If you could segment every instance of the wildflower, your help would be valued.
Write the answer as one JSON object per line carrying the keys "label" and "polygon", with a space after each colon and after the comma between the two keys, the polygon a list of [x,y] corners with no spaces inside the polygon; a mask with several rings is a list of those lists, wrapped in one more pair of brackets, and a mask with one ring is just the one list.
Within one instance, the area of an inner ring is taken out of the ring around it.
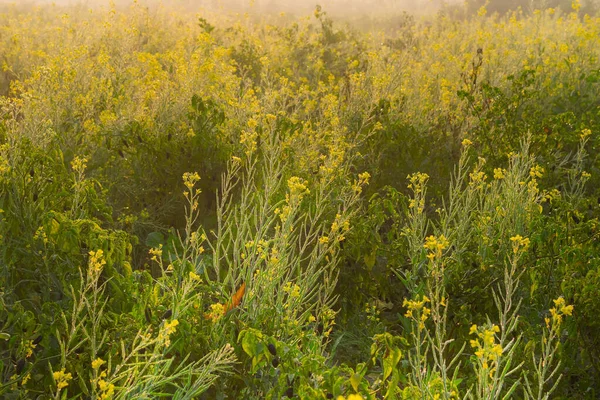
{"label": "wildflower", "polygon": [[183,178],[184,184],[191,192],[192,189],[195,185],[200,179],[199,173],[195,172],[193,173],[187,172],[183,174]]}
{"label": "wildflower", "polygon": [[501,168],[495,168],[494,171],[494,179],[500,180],[505,178],[506,172],[506,170]]}
{"label": "wildflower", "polygon": [[159,244],[158,248],[153,248],[149,250],[149,254],[152,256],[151,259],[153,261],[159,262],[162,256],[162,244]]}
{"label": "wildflower", "polygon": [[[574,308],[573,305],[567,305],[565,300],[562,296],[554,300],[553,300],[555,307],[550,309],[552,328],[558,330],[562,324],[563,316],[571,316]],[[550,327],[550,320],[546,317],[546,324],[549,329]]]}
{"label": "wildflower", "polygon": [[68,386],[68,380],[69,382],[72,378],[72,374],[70,373],[65,373],[65,369],[63,368],[62,370],[54,372],[53,374],[53,378],[56,384],[59,391]]}
{"label": "wildflower", "polygon": [[530,169],[530,173],[529,173],[532,178],[540,178],[543,176],[544,170],[541,166],[537,165],[535,165]]}
{"label": "wildflower", "polygon": [[430,254],[427,257],[432,261],[435,257],[439,258],[442,256],[443,250],[447,248],[449,244],[448,240],[447,240],[443,234],[438,237],[432,235],[427,237],[423,248],[430,250]]}
{"label": "wildflower", "polygon": [[35,344],[33,340],[29,340],[27,343],[26,352],[26,356],[24,357],[29,358],[33,354],[33,350],[36,348],[37,344]]}
{"label": "wildflower", "polygon": [[475,349],[474,354],[477,357],[478,361],[484,370],[489,370],[490,374],[494,372],[499,358],[503,353],[503,347],[495,341],[495,334],[500,332],[500,328],[496,325],[492,325],[486,328],[484,327],[480,328],[476,325],[473,325],[470,330],[470,335],[476,335],[477,339],[470,340],[471,347]]}
{"label": "wildflower", "polygon": [[96,370],[100,368],[102,365],[106,363],[105,361],[100,358],[98,358],[93,361],[92,362],[92,368]]}
{"label": "wildflower", "polygon": [[205,317],[213,322],[214,322],[218,321],[225,313],[225,307],[224,305],[219,303],[215,303],[210,306],[210,312]]}
{"label": "wildflower", "polygon": [[170,346],[170,340],[169,336],[176,332],[176,328],[179,323],[177,319],[174,319],[170,321],[165,321],[159,333],[158,337],[158,341],[166,347]]}
{"label": "wildflower", "polygon": [[310,193],[309,189],[307,187],[307,182],[304,180],[298,177],[293,177],[289,178],[287,183],[289,189],[292,194],[296,194],[301,195],[306,193]]}
{"label": "wildflower", "polygon": [[471,140],[467,139],[463,139],[462,144],[463,147],[468,147],[472,145],[474,143]]}
{"label": "wildflower", "polygon": [[106,381],[102,379],[98,379],[98,387],[101,393],[101,394],[98,399],[105,400],[112,398],[114,394],[115,388],[114,384],[106,382]]}
{"label": "wildflower", "polygon": [[77,156],[76,156],[71,163],[71,166],[73,170],[79,174],[83,174],[87,166],[87,161],[89,161],[85,158],[81,158]]}
{"label": "wildflower", "polygon": [[94,251],[90,251],[89,254],[90,257],[88,262],[89,264],[89,269],[93,276],[94,276],[100,273],[106,263],[103,256],[103,250],[99,249],[101,250]]}
{"label": "wildflower", "polygon": [[581,131],[580,138],[583,140],[590,136],[592,133],[590,129],[584,129]]}
{"label": "wildflower", "polygon": [[517,235],[510,238],[510,241],[513,242],[513,250],[514,254],[516,254],[521,250],[525,251],[529,246],[530,242],[531,241],[527,238],[523,238],[521,235]]}
{"label": "wildflower", "polygon": [[405,314],[405,317],[410,318],[416,321],[420,329],[424,329],[425,325],[424,324],[431,314],[431,310],[424,305],[430,302],[430,300],[427,296],[423,295],[421,300],[410,300],[404,299],[403,306],[408,308]]}
{"label": "wildflower", "polygon": [[487,178],[487,175],[482,171],[475,171],[469,174],[470,178],[470,180],[469,185],[477,188],[478,189],[482,189]]}
{"label": "wildflower", "polygon": [[202,280],[199,275],[192,271],[191,272],[190,270],[189,275],[190,280],[194,281],[201,282]]}

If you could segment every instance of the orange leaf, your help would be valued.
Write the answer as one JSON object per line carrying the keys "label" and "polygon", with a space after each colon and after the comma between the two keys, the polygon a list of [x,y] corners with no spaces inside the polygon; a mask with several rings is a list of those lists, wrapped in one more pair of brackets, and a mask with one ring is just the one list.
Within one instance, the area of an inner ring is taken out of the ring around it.
{"label": "orange leaf", "polygon": [[225,313],[226,313],[236,307],[240,304],[244,295],[246,286],[245,282],[244,282],[237,291],[232,297],[231,302],[227,304],[225,311]]}

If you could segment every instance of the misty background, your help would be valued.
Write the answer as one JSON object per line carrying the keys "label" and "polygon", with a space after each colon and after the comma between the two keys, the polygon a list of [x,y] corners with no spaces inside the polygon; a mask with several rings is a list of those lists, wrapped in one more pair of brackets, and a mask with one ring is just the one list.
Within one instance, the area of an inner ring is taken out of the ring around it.
{"label": "misty background", "polygon": [[[392,0],[140,0],[136,2],[150,7],[165,6],[187,11],[194,12],[205,10],[229,13],[235,13],[244,12],[256,14],[274,14],[283,12],[294,15],[310,15],[318,3],[330,16],[347,17],[374,16],[396,14],[405,12],[418,15],[430,14],[442,11],[452,12],[456,15],[468,15],[477,12],[482,6],[486,7],[488,14],[495,13],[503,14],[520,8],[526,14],[536,9],[557,8],[566,11],[571,10],[572,0]],[[131,5],[134,0],[0,0],[0,4],[17,4],[21,6],[37,4],[54,4],[58,6],[70,6],[77,5],[87,7],[93,7],[106,6],[113,3],[120,7]],[[580,0],[582,14],[597,14],[600,7],[600,0]]]}

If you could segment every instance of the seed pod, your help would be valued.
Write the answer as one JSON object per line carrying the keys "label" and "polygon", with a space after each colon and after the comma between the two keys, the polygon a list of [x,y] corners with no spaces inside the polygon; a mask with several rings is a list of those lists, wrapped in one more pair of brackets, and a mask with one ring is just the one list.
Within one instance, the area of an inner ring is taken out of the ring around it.
{"label": "seed pod", "polygon": [[32,343],[35,345],[39,344],[42,341],[43,337],[44,336],[40,335],[34,339]]}
{"label": "seed pod", "polygon": [[16,366],[16,374],[19,375],[21,374],[24,368],[26,363],[25,359],[21,359],[17,361]]}
{"label": "seed pod", "polygon": [[329,393],[327,393],[326,398],[328,399],[332,399],[334,398],[333,394]]}
{"label": "seed pod", "polygon": [[274,357],[271,363],[274,368],[277,368],[279,365],[280,364],[279,357]]}
{"label": "seed pod", "polygon": [[172,137],[172,133],[169,133],[167,139],[169,141],[171,141]]}
{"label": "seed pod", "polygon": [[146,321],[149,325],[151,323],[151,319],[152,315],[151,310],[149,307],[146,307],[144,312]]}
{"label": "seed pod", "polygon": [[36,191],[33,195],[33,201],[36,202],[37,202],[38,198],[38,194]]}
{"label": "seed pod", "polygon": [[285,396],[289,397],[287,398],[292,398],[294,395],[293,387],[288,387],[288,388],[285,393]]}
{"label": "seed pod", "polygon": [[170,309],[169,309],[163,314],[162,319],[165,320],[171,318],[172,314],[172,310]]}
{"label": "seed pod", "polygon": [[276,348],[273,344],[269,343],[267,347],[268,347],[268,349],[271,354],[271,355],[275,356],[277,355]]}
{"label": "seed pod", "polygon": [[123,138],[122,141],[123,145],[127,148],[129,147],[129,144],[126,139]]}
{"label": "seed pod", "polygon": [[118,150],[118,153],[121,158],[125,158],[125,156],[122,150]]}
{"label": "seed pod", "polygon": [[34,168],[31,168],[29,172],[30,176],[33,178],[35,174],[35,172]]}
{"label": "seed pod", "polygon": [[143,141],[140,135],[138,134],[137,133],[136,137],[139,143],[143,143]]}

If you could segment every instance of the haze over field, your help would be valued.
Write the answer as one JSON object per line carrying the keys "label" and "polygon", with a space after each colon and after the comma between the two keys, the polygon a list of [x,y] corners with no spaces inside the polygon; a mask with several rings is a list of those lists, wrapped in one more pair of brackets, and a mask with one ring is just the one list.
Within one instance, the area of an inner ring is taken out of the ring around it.
{"label": "haze over field", "polygon": [[[457,0],[446,1],[440,0],[314,0],[303,0],[299,1],[291,0],[174,0],[170,1],[152,0],[142,0],[137,3],[154,6],[159,4],[177,8],[183,8],[189,10],[198,10],[202,9],[213,10],[221,10],[237,12],[245,12],[249,11],[262,12],[304,14],[311,13],[318,3],[331,14],[343,15],[364,14],[375,14],[406,11],[421,14],[435,11],[444,4],[461,3]],[[82,5],[95,7],[109,4],[109,0],[37,0],[17,2],[13,0],[0,0],[0,3],[13,3],[22,4],[26,3],[37,4],[54,4],[62,6]],[[133,0],[117,0],[113,2],[118,5],[130,5]]]}

